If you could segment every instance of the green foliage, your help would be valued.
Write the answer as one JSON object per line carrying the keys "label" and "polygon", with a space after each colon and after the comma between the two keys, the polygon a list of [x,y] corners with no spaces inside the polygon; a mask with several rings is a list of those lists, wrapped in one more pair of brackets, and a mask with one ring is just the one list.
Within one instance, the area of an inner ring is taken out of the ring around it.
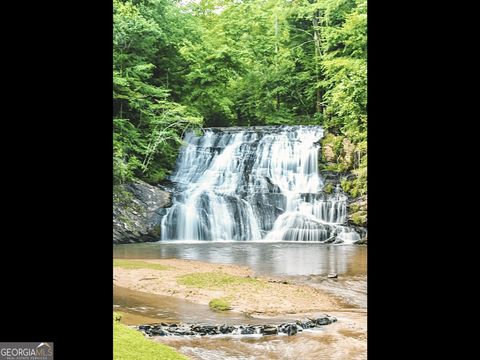
{"label": "green foliage", "polygon": [[187,360],[189,359],[172,348],[154,341],[148,339],[139,332],[117,321],[114,321],[113,326],[113,355],[114,360]]}
{"label": "green foliage", "polygon": [[341,156],[343,147],[342,140],[343,142],[343,136],[336,136],[328,132],[322,139],[321,144],[322,142],[322,155],[325,161],[332,161],[336,160]]}
{"label": "green foliage", "polygon": [[347,179],[348,178],[345,178],[341,179],[341,186],[343,191],[350,194],[353,187],[353,185],[352,181]]}
{"label": "green foliage", "polygon": [[[329,128],[338,128],[356,143],[366,139],[367,109],[367,64],[366,60],[367,40],[366,36],[367,26],[366,0],[352,1],[335,1],[325,1],[325,13],[323,21],[326,25],[323,42],[324,55],[321,63],[325,78],[323,83],[325,87],[325,100],[327,104],[325,112],[326,120],[325,125]],[[346,4],[351,4],[347,12]],[[329,26],[329,24],[336,24],[336,26]],[[339,12],[343,15],[338,16]]]}
{"label": "green foliage", "polygon": [[327,194],[331,194],[333,192],[334,188],[334,187],[331,183],[327,183],[323,188],[323,191]]}
{"label": "green foliage", "polygon": [[185,98],[194,108],[206,118],[206,124],[209,126],[228,126],[232,123],[234,116],[232,109],[233,104],[232,100],[228,95],[228,86],[230,81],[237,76],[236,72],[239,66],[238,62],[229,52],[228,47],[224,44],[215,43],[216,38],[212,33],[208,32],[203,38],[203,42],[198,44],[188,43],[180,51],[189,64],[191,70],[185,77],[190,91],[188,93]]}
{"label": "green foliage", "polygon": [[217,299],[212,299],[209,303],[209,307],[214,310],[222,311],[231,310],[232,308],[230,304],[227,299],[223,298],[215,298]]}
{"label": "green foliage", "polygon": [[354,198],[368,194],[367,193],[367,171],[366,167],[361,167],[360,169],[353,171],[355,178],[349,180],[349,179],[345,178],[341,180],[341,186],[344,192],[345,192],[349,195]]}
{"label": "green foliage", "polygon": [[163,270],[167,270],[171,269],[171,267],[159,264],[136,260],[122,259],[114,259],[113,262],[113,266],[116,267],[120,267],[126,269],[142,269]]}
{"label": "green foliage", "polygon": [[[336,158],[327,164],[327,169],[344,172],[366,167],[367,107],[367,0],[251,0],[247,1],[205,0],[198,2],[179,2],[175,0],[148,0],[136,1],[114,0],[113,75],[113,151],[114,181],[119,184],[139,177],[151,183],[158,183],[170,174],[175,161],[183,132],[189,129],[200,129],[204,124],[208,126],[306,124],[320,124],[339,137],[332,140]],[[343,153],[341,140],[347,137],[355,147],[357,163]],[[366,184],[349,186],[354,193],[363,193]],[[357,181],[366,181],[366,177],[358,174]]]}
{"label": "green foliage", "polygon": [[206,288],[210,289],[221,288],[231,286],[235,286],[245,284],[257,286],[264,285],[261,281],[253,278],[236,276],[215,272],[210,272],[208,273],[196,273],[188,274],[181,276],[177,278],[177,282],[182,285],[190,286],[200,288]]}
{"label": "green foliage", "polygon": [[[172,32],[168,25],[173,24],[178,20],[184,23],[184,17],[174,2],[167,0],[152,0],[138,3],[114,0],[113,81],[113,174],[115,183],[123,183],[137,177],[153,183],[161,181],[171,170],[181,142],[181,135],[187,129],[202,126],[202,118],[194,113],[186,106],[171,100],[171,91],[166,87],[174,84],[168,81],[168,72],[171,71],[170,63],[179,57],[179,51],[175,48],[174,41],[181,41],[178,33]],[[165,54],[169,54],[169,61],[163,62]],[[163,81],[162,75],[165,71],[167,80]]]}
{"label": "green foliage", "polygon": [[338,135],[334,135],[328,132],[321,141],[322,147],[322,170],[327,170],[337,172],[349,172],[355,169],[359,169],[363,163],[366,167],[366,140],[356,145],[355,146],[347,136]]}
{"label": "green foliage", "polygon": [[364,226],[367,220],[367,212],[365,211],[358,211],[351,214],[351,221],[356,225],[360,226]]}

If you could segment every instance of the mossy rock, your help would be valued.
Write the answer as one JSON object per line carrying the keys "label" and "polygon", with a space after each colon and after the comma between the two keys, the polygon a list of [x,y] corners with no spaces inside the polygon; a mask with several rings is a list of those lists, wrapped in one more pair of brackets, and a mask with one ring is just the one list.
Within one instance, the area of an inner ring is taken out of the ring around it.
{"label": "mossy rock", "polygon": [[343,191],[353,198],[356,198],[360,196],[366,195],[367,191],[367,180],[365,174],[355,174],[356,176],[352,179],[343,178],[341,181],[341,186]]}
{"label": "mossy rock", "polygon": [[227,299],[223,298],[215,298],[217,299],[212,299],[209,303],[209,307],[214,310],[222,311],[231,310],[232,308],[230,304]]}
{"label": "mossy rock", "polygon": [[126,190],[124,185],[115,185],[113,188],[113,203],[116,204],[122,205],[123,207],[127,207],[132,205],[133,201],[133,194],[127,190]]}
{"label": "mossy rock", "polygon": [[352,223],[359,226],[366,226],[367,222],[367,211],[360,210],[349,215],[349,218]]}
{"label": "mossy rock", "polygon": [[331,194],[334,190],[335,188],[332,183],[328,183],[324,185],[323,192],[327,194]]}
{"label": "mossy rock", "polygon": [[153,236],[160,237],[161,233],[161,224],[156,224],[154,227],[149,230],[149,235]]}
{"label": "mossy rock", "polygon": [[338,172],[343,172],[356,171],[360,168],[366,168],[367,164],[367,146],[366,141],[357,142],[347,135],[336,135],[329,132],[321,139],[321,160],[319,165],[321,169]]}
{"label": "mossy rock", "polygon": [[359,198],[355,201],[356,202],[350,204],[348,207],[349,214],[350,213],[355,213],[359,211],[367,211],[367,202],[364,197],[362,198],[363,197]]}

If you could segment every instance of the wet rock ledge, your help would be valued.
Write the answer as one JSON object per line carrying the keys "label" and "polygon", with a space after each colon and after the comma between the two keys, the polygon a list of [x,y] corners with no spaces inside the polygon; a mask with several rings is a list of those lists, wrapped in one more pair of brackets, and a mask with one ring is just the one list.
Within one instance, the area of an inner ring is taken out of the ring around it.
{"label": "wet rock ledge", "polygon": [[136,182],[115,186],[113,193],[113,244],[126,243],[159,241],[161,228],[160,224],[162,217],[166,214],[166,209],[172,205],[172,194],[159,186],[154,186],[139,180],[134,181]]}
{"label": "wet rock ledge", "polygon": [[284,334],[290,336],[297,334],[305,329],[318,328],[332,323],[337,321],[337,319],[328,315],[322,315],[322,316],[304,321],[297,320],[297,321],[275,325],[220,325],[181,324],[169,324],[165,323],[135,326],[135,328],[140,331],[149,336],[202,336],[225,335],[249,335],[258,334],[263,336]]}

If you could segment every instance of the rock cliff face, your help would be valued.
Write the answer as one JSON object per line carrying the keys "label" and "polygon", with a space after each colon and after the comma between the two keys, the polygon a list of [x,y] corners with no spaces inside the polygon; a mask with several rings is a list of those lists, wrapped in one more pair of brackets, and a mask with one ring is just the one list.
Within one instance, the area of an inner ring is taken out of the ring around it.
{"label": "rock cliff face", "polygon": [[116,186],[114,190],[113,203],[113,243],[151,242],[160,240],[160,234],[161,228],[160,223],[161,219],[165,214],[166,208],[171,206],[171,193],[157,186],[153,186],[138,180],[132,183]]}
{"label": "rock cliff face", "polygon": [[349,204],[348,209],[349,214],[348,217],[348,222],[351,224],[363,227],[367,227],[367,196],[366,195],[357,198]]}
{"label": "rock cliff face", "polygon": [[366,244],[367,240],[367,224],[368,206],[366,188],[366,163],[361,164],[362,159],[366,160],[366,151],[365,144],[353,145],[349,139],[343,136],[328,133],[321,139],[322,155],[320,166],[320,172],[325,181],[325,192],[331,191],[337,187],[341,187],[343,191],[348,197],[348,213],[347,222],[348,226],[353,227],[361,236],[361,240],[356,243]]}

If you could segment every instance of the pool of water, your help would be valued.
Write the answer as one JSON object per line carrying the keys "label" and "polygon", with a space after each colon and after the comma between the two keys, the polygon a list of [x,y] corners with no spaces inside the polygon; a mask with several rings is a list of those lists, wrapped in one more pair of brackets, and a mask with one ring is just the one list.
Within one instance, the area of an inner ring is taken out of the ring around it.
{"label": "pool of water", "polygon": [[367,247],[355,245],[330,245],[315,243],[289,242],[221,242],[200,241],[187,243],[177,242],[164,242],[114,245],[113,250],[114,258],[130,258],[159,259],[172,258],[196,260],[208,262],[241,265],[251,267],[257,275],[327,275],[333,273],[349,276],[366,276],[367,270]]}
{"label": "pool of water", "polygon": [[282,323],[285,319],[254,319],[245,314],[239,312],[231,311],[224,312],[211,310],[208,305],[197,304],[192,302],[173,297],[146,293],[133,290],[121,287],[114,286],[113,293],[114,311],[119,311],[123,313],[122,322],[128,325],[146,324],[163,322],[172,323],[197,323],[214,325],[219,324],[259,324]]}

